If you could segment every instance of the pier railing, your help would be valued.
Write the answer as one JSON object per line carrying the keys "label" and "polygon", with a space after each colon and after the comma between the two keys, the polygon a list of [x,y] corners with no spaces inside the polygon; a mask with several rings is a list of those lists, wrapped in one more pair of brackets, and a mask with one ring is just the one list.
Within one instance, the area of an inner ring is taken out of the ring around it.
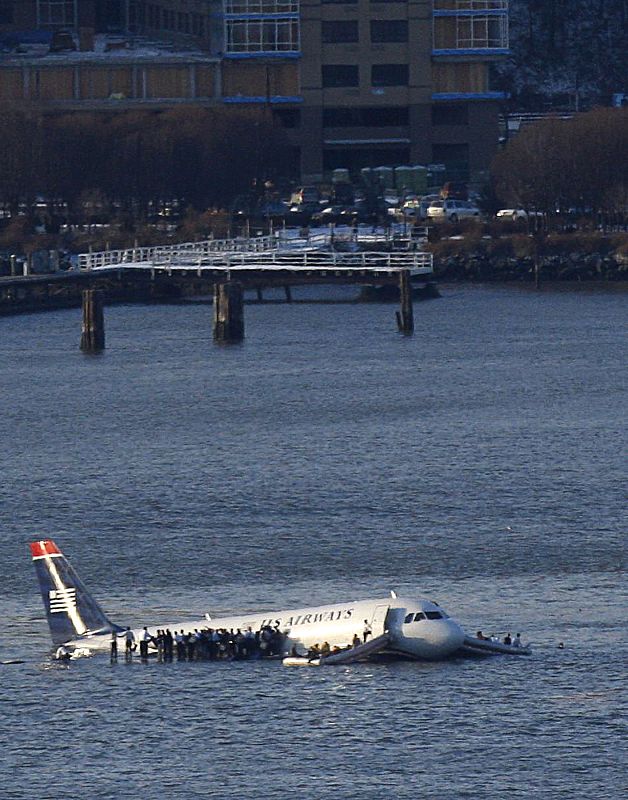
{"label": "pier railing", "polygon": [[412,274],[428,274],[432,272],[432,254],[421,252],[345,252],[314,250],[273,250],[264,252],[163,253],[155,254],[151,260],[110,264],[91,267],[96,271],[120,268],[160,270],[170,273],[174,271],[195,271],[200,275],[204,270],[229,272],[240,271],[287,271],[292,272],[341,271],[395,272],[408,269]]}
{"label": "pier railing", "polygon": [[138,247],[83,253],[78,256],[79,270],[101,269],[111,267],[154,263],[155,266],[165,260],[181,258],[193,260],[216,254],[265,254],[273,251],[290,253],[308,251],[320,251],[331,250],[335,244],[344,243],[374,245],[379,242],[391,243],[400,250],[409,249],[411,245],[427,241],[427,229],[414,229],[411,235],[404,229],[369,232],[347,228],[338,230],[308,233],[303,235],[286,231],[278,231],[268,236],[216,239],[146,247]]}
{"label": "pier railing", "polygon": [[219,252],[263,252],[277,248],[277,239],[275,235],[261,237],[228,239],[211,239],[200,241],[150,247],[139,247],[83,253],[78,256],[78,265],[80,270],[88,270],[140,262],[147,262],[171,255],[200,255]]}

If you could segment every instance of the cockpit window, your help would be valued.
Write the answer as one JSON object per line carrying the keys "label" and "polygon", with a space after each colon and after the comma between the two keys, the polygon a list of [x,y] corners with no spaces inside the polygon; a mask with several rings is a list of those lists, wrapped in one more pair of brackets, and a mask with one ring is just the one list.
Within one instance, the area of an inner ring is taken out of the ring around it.
{"label": "cockpit window", "polygon": [[414,617],[414,621],[417,622],[425,619],[425,614],[422,612],[417,612]]}
{"label": "cockpit window", "polygon": [[436,619],[440,619],[442,618],[442,614],[440,612],[436,611],[426,611],[425,614],[427,618],[432,620]]}
{"label": "cockpit window", "polygon": [[409,614],[407,614],[404,620],[404,623],[411,623],[413,620],[413,616],[415,616],[411,613]]}

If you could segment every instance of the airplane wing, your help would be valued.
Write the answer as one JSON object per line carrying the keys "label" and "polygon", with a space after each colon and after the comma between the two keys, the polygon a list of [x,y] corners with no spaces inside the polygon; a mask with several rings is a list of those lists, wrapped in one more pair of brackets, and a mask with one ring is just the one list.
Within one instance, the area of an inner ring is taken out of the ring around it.
{"label": "airplane wing", "polygon": [[466,636],[460,649],[463,653],[472,654],[484,654],[497,653],[513,655],[531,655],[531,650],[529,645],[518,647],[491,640],[483,640],[470,636]]}

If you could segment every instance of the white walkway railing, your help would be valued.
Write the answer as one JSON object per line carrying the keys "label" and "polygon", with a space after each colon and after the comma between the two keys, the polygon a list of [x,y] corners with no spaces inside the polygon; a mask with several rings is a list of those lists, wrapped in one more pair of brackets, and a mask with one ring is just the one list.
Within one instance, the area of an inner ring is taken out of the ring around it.
{"label": "white walkway railing", "polygon": [[239,271],[277,271],[300,272],[326,271],[373,272],[389,272],[408,270],[415,274],[428,274],[432,272],[432,254],[420,252],[344,252],[311,250],[274,250],[265,252],[219,253],[159,253],[149,260],[104,265],[91,267],[95,271],[111,270],[122,268],[128,269],[174,271],[195,271],[200,275],[203,270],[228,272]]}
{"label": "white walkway railing", "polygon": [[144,262],[170,255],[194,255],[218,252],[261,252],[277,249],[277,240],[274,235],[254,238],[216,239],[150,247],[138,247],[87,253],[83,253],[78,256],[78,265],[80,270],[87,270],[131,263]]}
{"label": "white walkway railing", "polygon": [[356,248],[361,244],[373,245],[379,242],[386,242],[403,249],[427,240],[427,229],[414,230],[412,235],[401,229],[373,231],[339,226],[333,233],[328,230],[315,230],[302,237],[297,230],[281,230],[267,236],[207,240],[149,247],[139,247],[83,253],[78,256],[78,265],[80,270],[100,269],[109,267],[145,264],[157,265],[165,260],[176,264],[174,259],[183,258],[188,261],[216,254],[254,254],[275,252],[290,253],[308,251],[329,251],[335,243],[355,244]]}

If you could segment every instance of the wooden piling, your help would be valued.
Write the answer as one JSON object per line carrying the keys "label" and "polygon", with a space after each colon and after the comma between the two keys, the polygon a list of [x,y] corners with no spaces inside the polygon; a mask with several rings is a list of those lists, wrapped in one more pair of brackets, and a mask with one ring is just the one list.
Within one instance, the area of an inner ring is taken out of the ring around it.
{"label": "wooden piling", "polygon": [[534,277],[535,287],[538,291],[541,287],[541,277],[540,260],[538,252],[535,257],[534,264]]}
{"label": "wooden piling", "polygon": [[244,324],[243,291],[242,284],[234,281],[216,284],[214,290],[214,321],[213,336],[215,341],[219,343],[233,343],[242,341],[244,337]]}
{"label": "wooden piling", "polygon": [[398,328],[399,332],[405,335],[411,335],[414,330],[412,287],[408,270],[400,270],[399,275],[400,309],[396,314]]}
{"label": "wooden piling", "polygon": [[292,297],[291,288],[289,285],[285,285],[284,288],[286,301],[287,303],[291,303],[292,301]]}
{"label": "wooden piling", "polygon": [[534,236],[534,283],[537,290],[541,290],[541,272],[542,256],[544,248],[544,233],[542,229],[537,227]]}
{"label": "wooden piling", "polygon": [[101,351],[105,348],[105,336],[103,306],[103,297],[102,292],[92,289],[88,289],[82,291],[82,332],[80,345],[80,349],[86,353],[97,353]]}

